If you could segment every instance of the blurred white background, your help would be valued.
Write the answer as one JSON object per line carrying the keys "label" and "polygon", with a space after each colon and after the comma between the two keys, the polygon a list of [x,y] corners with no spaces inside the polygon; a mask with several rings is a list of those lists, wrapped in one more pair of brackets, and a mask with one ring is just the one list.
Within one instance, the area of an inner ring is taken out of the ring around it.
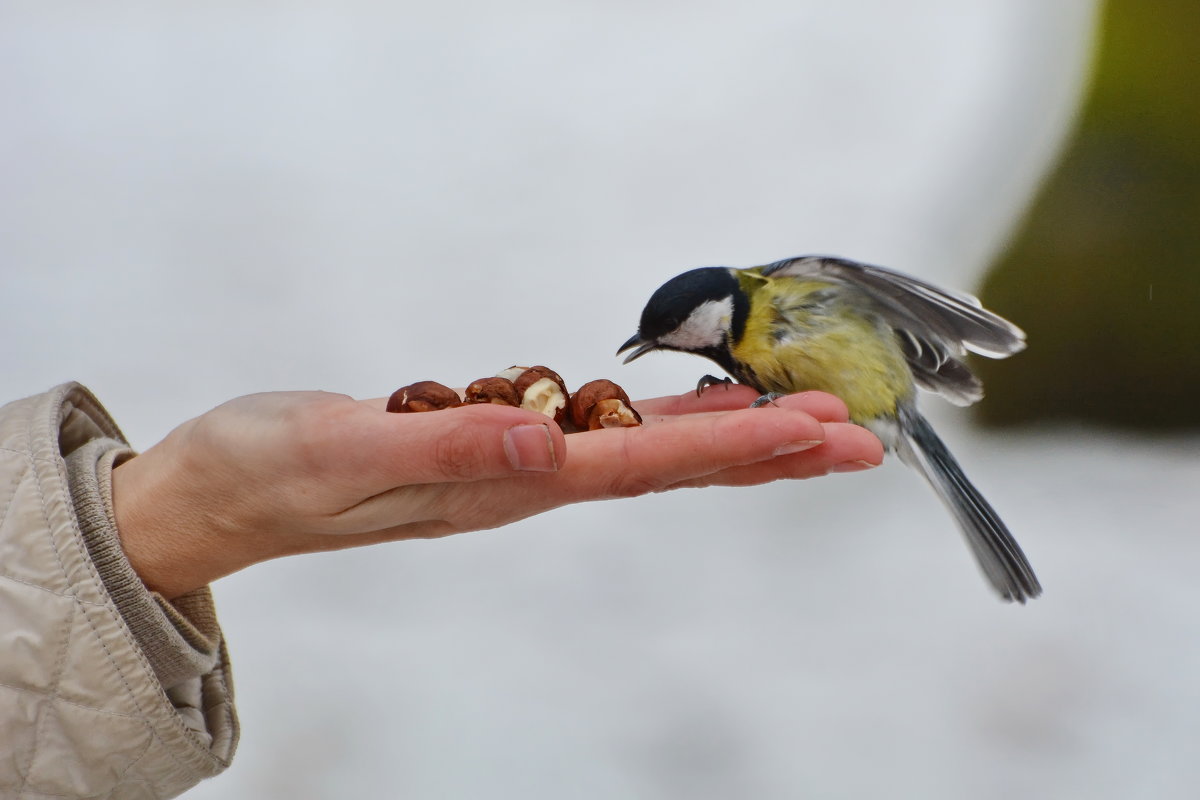
{"label": "blurred white background", "polygon": [[[970,290],[1000,247],[1066,133],[1085,77],[1094,7],[1088,0],[673,3],[280,3],[267,1],[186,8],[123,2],[0,4],[0,333],[4,400],[78,378],[99,394],[137,447],[149,447],[176,424],[242,392],[313,387],[372,397],[424,377],[460,384],[513,363],[549,363],[573,383],[608,375],[642,396],[684,391],[710,366],[667,354],[621,368],[612,351],[633,332],[644,300],[663,280],[694,265],[750,265],[810,251],[872,260]],[[565,509],[497,532],[263,564],[215,586],[234,661],[244,736],[233,770],[193,791],[194,798],[1035,797],[1192,797],[1200,781],[1200,632],[1195,525],[1200,443],[1048,429],[990,435],[967,428],[965,413],[932,409],[963,462],[1018,534],[1047,589],[1029,608],[995,601],[933,495],[902,468],[745,490],[710,490]]]}

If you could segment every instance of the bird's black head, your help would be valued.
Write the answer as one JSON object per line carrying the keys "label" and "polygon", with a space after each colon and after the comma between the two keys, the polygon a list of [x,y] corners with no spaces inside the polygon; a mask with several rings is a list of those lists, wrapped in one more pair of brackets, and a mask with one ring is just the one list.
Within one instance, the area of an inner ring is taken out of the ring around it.
{"label": "bird's black head", "polygon": [[740,287],[734,271],[727,268],[710,267],[691,270],[672,279],[655,291],[642,312],[638,333],[624,344],[617,353],[636,348],[626,359],[627,363],[656,348],[692,352],[709,357],[728,370],[728,345],[740,337],[748,312],[748,301]]}

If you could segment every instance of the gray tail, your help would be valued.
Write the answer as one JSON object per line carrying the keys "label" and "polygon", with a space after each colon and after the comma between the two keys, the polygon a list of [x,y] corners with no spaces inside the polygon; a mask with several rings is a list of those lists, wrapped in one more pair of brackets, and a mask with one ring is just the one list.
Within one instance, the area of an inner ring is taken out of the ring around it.
{"label": "gray tail", "polygon": [[897,451],[902,460],[922,473],[959,524],[973,553],[986,577],[1003,599],[1022,603],[1041,594],[1042,588],[1022,550],[997,513],[968,479],[946,446],[925,418],[916,409],[900,409],[901,441],[897,443]]}

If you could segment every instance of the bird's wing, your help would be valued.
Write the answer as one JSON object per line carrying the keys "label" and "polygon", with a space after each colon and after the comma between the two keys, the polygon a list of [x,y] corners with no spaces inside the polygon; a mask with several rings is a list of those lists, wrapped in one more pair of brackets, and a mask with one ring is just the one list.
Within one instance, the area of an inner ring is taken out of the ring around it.
{"label": "bird's wing", "polygon": [[1018,327],[982,307],[978,299],[968,294],[943,289],[908,275],[884,268],[827,256],[805,256],[778,261],[760,269],[765,277],[791,277],[829,281],[857,287],[873,300],[877,311],[896,331],[918,384],[927,389],[941,393],[953,402],[965,405],[982,398],[982,386],[959,359],[969,351],[993,358],[1004,358],[1025,348],[1025,335]]}
{"label": "bird's wing", "polygon": [[1003,318],[983,308],[977,298],[964,293],[943,289],[908,275],[884,268],[833,257],[805,256],[776,262],[762,268],[763,276],[786,276],[820,279],[853,285],[865,290],[878,304],[878,309],[893,326],[920,339],[934,339],[962,353],[964,349],[993,358],[1004,358],[1025,348],[1025,335],[1019,328]]}

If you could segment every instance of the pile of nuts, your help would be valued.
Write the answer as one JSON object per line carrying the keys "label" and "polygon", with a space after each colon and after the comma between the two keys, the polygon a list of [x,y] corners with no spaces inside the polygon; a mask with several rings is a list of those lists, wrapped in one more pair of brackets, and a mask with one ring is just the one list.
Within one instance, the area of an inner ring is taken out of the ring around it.
{"label": "pile of nuts", "polygon": [[552,419],[568,433],[606,428],[639,426],[643,423],[625,391],[614,382],[604,379],[589,381],[572,394],[559,374],[545,366],[522,367],[513,366],[492,377],[479,379],[469,384],[461,397],[454,389],[433,381],[422,381],[402,387],[392,394],[387,405],[387,411],[403,413],[434,411],[466,405],[488,403],[507,405],[536,411]]}

